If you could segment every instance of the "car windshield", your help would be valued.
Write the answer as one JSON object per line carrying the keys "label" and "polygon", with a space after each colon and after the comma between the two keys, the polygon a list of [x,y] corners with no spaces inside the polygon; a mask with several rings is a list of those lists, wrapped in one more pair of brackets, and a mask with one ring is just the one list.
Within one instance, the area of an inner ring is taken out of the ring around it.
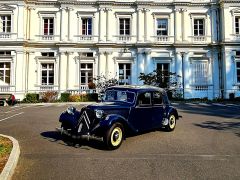
{"label": "car windshield", "polygon": [[133,103],[135,98],[135,94],[132,92],[125,91],[121,90],[107,90],[105,93],[104,97],[104,101],[120,101],[124,102]]}

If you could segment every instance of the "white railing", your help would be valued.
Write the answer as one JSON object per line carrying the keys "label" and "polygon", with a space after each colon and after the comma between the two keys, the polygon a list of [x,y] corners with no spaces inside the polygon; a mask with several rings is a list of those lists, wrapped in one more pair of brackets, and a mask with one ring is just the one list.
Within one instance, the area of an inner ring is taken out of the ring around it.
{"label": "white railing", "polygon": [[58,90],[58,86],[54,85],[39,85],[39,90],[40,92],[51,91],[57,91]]}
{"label": "white railing", "polygon": [[81,86],[75,89],[68,89],[67,92],[69,92],[71,94],[84,94],[87,93],[85,94],[92,93],[96,93],[96,89],[89,89],[88,85],[79,85]]}
{"label": "white railing", "polygon": [[58,35],[36,35],[38,36],[40,41],[54,41],[57,39],[55,38],[60,36]]}
{"label": "white railing", "polygon": [[231,34],[232,38],[232,40],[239,41],[240,41],[240,34]]}
{"label": "white railing", "polygon": [[16,33],[0,33],[0,39],[16,39]]}
{"label": "white railing", "polygon": [[14,87],[16,86],[0,86],[0,93],[3,92],[14,92]]}
{"label": "white railing", "polygon": [[173,36],[151,36],[153,37],[155,42],[162,43],[167,43],[172,42],[173,44]]}
{"label": "white railing", "polygon": [[90,42],[97,41],[97,39],[95,39],[99,36],[87,35],[77,35],[74,37],[78,37],[78,41]]}
{"label": "white railing", "polygon": [[206,42],[206,36],[193,36],[192,39],[193,37],[193,42],[204,42],[202,43]]}
{"label": "white railing", "polygon": [[136,36],[128,35],[116,35],[118,36],[114,36],[116,37],[116,41],[119,42],[131,42],[131,41],[134,39],[132,38]]}

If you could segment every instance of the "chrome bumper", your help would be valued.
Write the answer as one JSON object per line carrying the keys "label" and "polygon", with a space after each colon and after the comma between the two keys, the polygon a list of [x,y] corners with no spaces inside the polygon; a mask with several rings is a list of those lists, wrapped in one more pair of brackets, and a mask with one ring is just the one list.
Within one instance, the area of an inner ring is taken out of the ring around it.
{"label": "chrome bumper", "polygon": [[88,135],[73,135],[66,130],[62,128],[56,128],[56,130],[62,134],[64,134],[74,139],[76,139],[89,140],[87,141],[92,140],[103,141],[103,137],[98,137],[87,134]]}

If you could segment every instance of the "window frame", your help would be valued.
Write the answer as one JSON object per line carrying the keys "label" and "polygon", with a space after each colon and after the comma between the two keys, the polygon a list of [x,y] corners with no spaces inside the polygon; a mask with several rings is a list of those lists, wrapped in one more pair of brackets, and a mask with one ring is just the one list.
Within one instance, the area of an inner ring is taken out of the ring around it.
{"label": "window frame", "polygon": [[[42,19],[43,23],[42,30],[44,36],[54,36],[55,34],[55,18],[53,17],[43,17]],[[48,20],[47,25],[47,32],[45,35],[45,20]],[[52,25],[54,27],[50,28],[50,24],[51,24],[50,20],[53,20]],[[52,35],[50,31],[50,30],[52,29]]]}
{"label": "window frame", "polygon": [[[144,92],[138,93],[137,98],[137,106],[142,107],[149,107],[153,105],[152,102],[152,92],[151,91],[148,91]],[[140,96],[140,95],[145,94],[148,93],[150,94],[150,104],[143,104],[141,103],[140,105],[140,98],[139,100]]]}
{"label": "window frame", "polygon": [[[132,26],[131,28],[132,24],[131,21],[131,17],[127,17],[121,16],[118,18],[118,32],[119,36],[131,36],[132,32],[131,33]],[[124,28],[123,29],[124,32],[125,33],[121,34],[121,22],[119,21],[124,20],[124,25],[123,23]],[[129,29],[126,28],[126,20],[129,20]],[[129,32],[129,34],[126,33],[127,29]]]}
{"label": "window frame", "polygon": [[[55,63],[53,62],[41,62],[40,68],[41,74],[40,72],[41,76],[40,78],[41,80],[41,85],[44,86],[53,86],[55,83]],[[47,77],[46,75],[47,80],[46,84],[43,84],[43,71],[46,71],[47,73]],[[53,71],[53,83],[50,84],[49,82],[50,78],[50,74],[49,76],[50,73],[48,72]],[[42,66],[43,68],[43,64],[46,64],[47,65],[47,69],[43,69]],[[49,65],[53,65],[53,68],[51,69],[50,70]]]}
{"label": "window frame", "polygon": [[[90,36],[94,35],[93,34],[93,17],[89,16],[84,16],[80,18],[81,20],[80,19],[81,22],[80,23],[81,25],[80,30],[81,28],[80,33],[81,35]],[[87,20],[86,23],[85,35],[83,32],[83,27],[84,23],[83,25],[83,20]],[[88,30],[89,26],[89,20],[91,20],[91,32],[89,35],[89,28]]]}
{"label": "window frame", "polygon": [[[92,77],[90,76],[93,80],[94,74],[94,63],[92,62],[80,62],[79,76],[80,80],[80,85],[88,85],[88,83],[90,82],[89,79],[88,73],[89,75],[88,71],[91,71],[92,73]],[[83,71],[86,73],[87,73],[87,75],[85,74],[84,78],[85,76],[85,81],[87,82],[83,83],[82,82],[82,74],[81,76],[82,72]],[[92,68],[87,68],[87,66],[88,65],[91,64],[92,66]],[[82,68],[82,65],[85,64],[86,66],[85,66],[86,68]]]}
{"label": "window frame", "polygon": [[[210,64],[208,60],[206,59],[194,59],[194,57],[192,61],[191,59],[191,74],[192,78],[191,83],[193,86],[201,85],[199,86],[205,86],[209,85],[209,75],[210,73],[209,68]],[[193,67],[194,65],[199,64],[201,63],[206,63],[206,69],[204,69],[208,72],[207,73],[204,77],[201,77],[202,78],[205,78],[205,81],[204,79],[205,82],[199,80],[201,78],[198,78],[197,80],[196,77],[200,77],[200,76],[199,74],[203,73],[201,71],[200,73],[198,71],[197,75],[193,72],[195,72],[195,67]]]}
{"label": "window frame", "polygon": [[[206,23],[204,18],[194,18],[193,21],[193,36],[206,36],[206,31],[205,33],[206,29],[205,24]],[[202,21],[203,30],[202,28],[203,34],[200,34],[200,30],[201,30],[199,26],[200,26],[199,20],[200,21],[201,19]],[[197,29],[195,29],[195,20],[197,20],[198,21],[197,25]],[[197,30],[197,34],[195,34],[195,30]]]}
{"label": "window frame", "polygon": [[[240,59],[238,59],[235,61],[236,75],[236,83],[239,84],[240,84]],[[237,65],[239,62],[239,68]],[[239,71],[239,75],[238,74],[238,69]],[[238,82],[238,77],[239,77],[239,81]]]}
{"label": "window frame", "polygon": [[[169,36],[169,19],[167,18],[161,17],[157,17],[155,23],[156,23],[155,28],[156,26],[155,30],[156,36],[165,36]],[[158,21],[162,21],[160,20],[165,20],[166,22],[166,28],[165,32],[166,30],[166,35],[161,34],[159,35],[158,35],[158,31],[164,31],[164,29],[162,28],[158,28]]]}
{"label": "window frame", "polygon": [[[3,74],[3,83],[10,85],[11,83],[12,68],[12,63],[9,61],[0,61],[0,63],[3,63],[3,68],[0,67],[0,71],[1,71],[5,72]],[[7,74],[6,76],[6,71],[9,71],[9,82],[6,82]],[[6,63],[9,63],[9,68],[6,67]]]}
{"label": "window frame", "polygon": [[[129,86],[132,82],[132,63],[130,62],[118,62],[117,67],[118,68],[117,73],[118,77],[119,85],[127,85],[127,82],[124,82],[128,80],[126,78],[127,76],[127,72],[126,74],[127,70],[130,70],[130,74],[129,77],[130,75],[130,79],[129,81],[131,82],[128,82]],[[123,80],[123,84],[120,84],[120,75],[119,77],[120,73],[120,70],[119,65],[122,64],[123,64],[123,78],[124,76]],[[130,69],[127,69],[126,65],[128,64],[130,65]]]}
{"label": "window frame", "polygon": [[[10,16],[10,31],[8,32],[7,30],[8,26],[6,22],[5,25],[5,31],[3,30],[4,26],[2,28],[2,32],[0,32],[1,33],[12,33],[12,28],[13,22],[12,24],[13,18],[13,17],[11,13],[1,13],[0,11],[0,21],[3,22],[2,19],[2,17],[5,17]],[[9,20],[4,20],[7,21]]]}

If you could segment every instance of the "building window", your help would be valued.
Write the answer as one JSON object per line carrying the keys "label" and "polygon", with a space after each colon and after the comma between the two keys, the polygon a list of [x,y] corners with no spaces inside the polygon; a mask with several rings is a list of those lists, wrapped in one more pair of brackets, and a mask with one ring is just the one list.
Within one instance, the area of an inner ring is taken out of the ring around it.
{"label": "building window", "polygon": [[54,63],[42,63],[41,66],[41,73],[42,85],[54,85]]}
{"label": "building window", "polygon": [[93,80],[93,63],[81,63],[80,66],[80,75],[81,85],[86,85]]}
{"label": "building window", "polygon": [[82,18],[82,35],[92,35],[92,18]]}
{"label": "building window", "polygon": [[130,35],[130,18],[120,18],[119,21],[119,34],[122,35]]}
{"label": "building window", "polygon": [[235,17],[235,32],[236,34],[240,34],[239,28],[240,22],[240,17]]}
{"label": "building window", "polygon": [[119,85],[126,85],[131,84],[131,64],[129,63],[120,63],[118,64],[119,68]]}
{"label": "building window", "polygon": [[1,62],[0,65],[0,81],[4,82],[2,83],[10,84],[10,72],[11,66],[10,62]]}
{"label": "building window", "polygon": [[0,51],[0,56],[11,56],[11,51]]}
{"label": "building window", "polygon": [[10,33],[11,31],[11,15],[0,15],[0,33]]}
{"label": "building window", "polygon": [[166,19],[157,19],[157,36],[167,36],[168,34],[168,20]]}
{"label": "building window", "polygon": [[42,28],[44,28],[43,33],[44,31],[44,35],[54,35],[54,18],[43,18],[44,27]]}
{"label": "building window", "polygon": [[54,52],[42,52],[41,55],[45,57],[54,57]]}
{"label": "building window", "polygon": [[240,61],[237,61],[236,64],[237,78],[237,83],[240,83]]}
{"label": "building window", "polygon": [[161,83],[161,87],[166,87],[168,82],[169,82],[169,63],[157,63],[157,71],[160,71],[160,75],[161,73],[162,75],[163,76],[159,77],[161,79],[157,79],[159,80],[157,81]]}
{"label": "building window", "polygon": [[193,84],[196,85],[207,85],[208,83],[208,61],[197,61],[192,63],[192,72]]}
{"label": "building window", "polygon": [[205,35],[204,30],[204,19],[194,19],[194,36],[204,36]]}

